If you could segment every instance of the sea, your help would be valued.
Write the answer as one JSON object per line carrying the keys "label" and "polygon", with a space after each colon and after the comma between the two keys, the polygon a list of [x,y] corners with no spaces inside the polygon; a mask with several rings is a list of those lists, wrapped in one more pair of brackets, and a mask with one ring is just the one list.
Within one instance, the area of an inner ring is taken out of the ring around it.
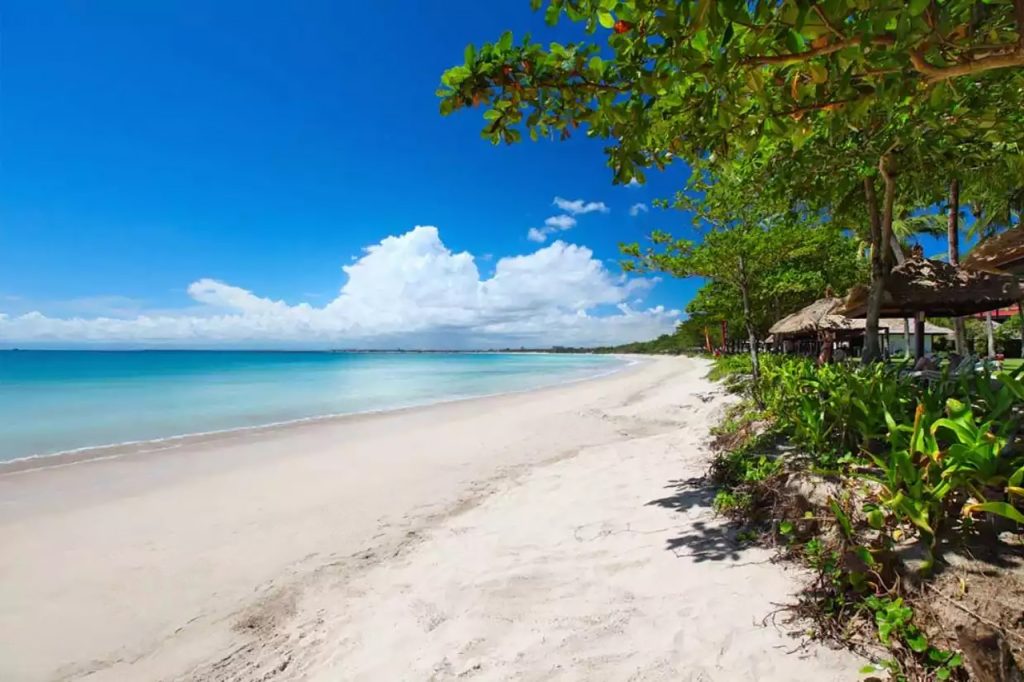
{"label": "sea", "polygon": [[62,351],[0,350],[0,462],[93,448],[312,419],[336,415],[381,411],[495,394],[516,392],[579,380],[614,372],[628,361],[608,355],[520,353],[454,353],[191,351]]}

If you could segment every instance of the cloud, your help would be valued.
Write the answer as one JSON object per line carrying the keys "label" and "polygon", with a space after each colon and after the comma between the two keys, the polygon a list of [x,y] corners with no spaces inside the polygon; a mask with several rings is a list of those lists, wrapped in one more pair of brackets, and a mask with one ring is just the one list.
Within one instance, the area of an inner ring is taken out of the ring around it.
{"label": "cloud", "polygon": [[642,183],[635,177],[630,180],[630,182],[626,184],[626,187],[633,188],[637,188],[642,186]]}
{"label": "cloud", "polygon": [[544,229],[530,228],[527,234],[527,239],[534,242],[541,243],[545,242],[547,240],[549,232]]}
{"label": "cloud", "polygon": [[554,228],[560,230],[568,230],[575,226],[577,223],[576,219],[572,216],[563,214],[563,215],[548,217],[545,221],[545,227]]}
{"label": "cloud", "polygon": [[532,228],[528,231],[527,238],[531,241],[542,243],[546,241],[549,235],[559,231],[569,230],[578,224],[576,220],[573,216],[563,214],[546,218],[543,228]]}
{"label": "cloud", "polygon": [[630,207],[629,211],[629,215],[633,217],[637,216],[641,213],[646,213],[650,210],[647,205],[643,203],[635,203]]}
{"label": "cloud", "polygon": [[[143,311],[131,317],[89,316],[54,317],[35,311],[19,315],[0,313],[0,345],[108,345],[194,347],[403,347],[487,348],[511,345],[579,345],[619,343],[655,337],[672,330],[680,312],[659,307],[639,310],[626,303],[654,286],[653,280],[614,275],[588,248],[557,241],[532,253],[497,259],[492,277],[482,279],[473,254],[451,251],[443,244],[436,227],[420,226],[366,248],[362,256],[341,268],[347,277],[333,301],[318,307],[305,302],[294,305],[258,295],[244,288],[205,277],[192,283],[186,291],[195,304],[177,311]],[[614,314],[599,314],[610,306]]]}
{"label": "cloud", "polygon": [[610,209],[602,202],[587,202],[582,199],[570,200],[555,196],[553,204],[563,211],[573,215],[580,215],[595,212],[608,213]]}

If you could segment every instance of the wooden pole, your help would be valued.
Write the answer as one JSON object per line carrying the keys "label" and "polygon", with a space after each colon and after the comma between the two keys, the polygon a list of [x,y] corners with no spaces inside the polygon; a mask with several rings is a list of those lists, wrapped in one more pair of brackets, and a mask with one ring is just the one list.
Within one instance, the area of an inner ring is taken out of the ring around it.
{"label": "wooden pole", "polygon": [[1020,320],[1021,324],[1021,339],[1022,345],[1021,352],[1021,356],[1024,357],[1024,300],[1022,300],[1017,302],[1018,308],[1018,316]]}
{"label": "wooden pole", "polygon": [[924,334],[925,328],[925,322],[924,313],[918,312],[915,316],[915,359],[919,359],[925,355],[925,338]]}
{"label": "wooden pole", "polygon": [[985,313],[985,320],[988,357],[993,359],[995,356],[995,346],[992,313],[990,311]]}

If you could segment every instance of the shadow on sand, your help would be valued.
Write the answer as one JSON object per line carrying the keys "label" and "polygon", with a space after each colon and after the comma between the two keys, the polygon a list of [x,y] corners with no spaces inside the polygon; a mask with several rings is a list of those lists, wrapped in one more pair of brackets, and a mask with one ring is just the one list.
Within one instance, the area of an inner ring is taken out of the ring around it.
{"label": "shadow on sand", "polygon": [[681,557],[687,557],[697,562],[710,561],[736,561],[742,558],[745,551],[750,547],[736,540],[741,526],[714,517],[711,508],[716,491],[713,485],[704,477],[669,481],[666,488],[674,492],[670,496],[650,501],[648,505],[661,506],[694,517],[694,521],[685,528],[681,534],[668,540],[665,548]]}

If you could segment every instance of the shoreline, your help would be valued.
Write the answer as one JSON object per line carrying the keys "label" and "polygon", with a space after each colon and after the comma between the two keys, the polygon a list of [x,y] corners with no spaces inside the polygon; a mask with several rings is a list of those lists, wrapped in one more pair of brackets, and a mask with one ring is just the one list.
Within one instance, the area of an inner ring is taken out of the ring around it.
{"label": "shoreline", "polygon": [[[169,436],[82,447],[49,453],[33,454],[0,461],[0,477],[127,457],[161,453],[181,447],[201,444],[235,436],[243,436],[282,429],[289,429],[320,423],[341,421],[377,415],[397,413],[449,404],[543,391],[599,379],[627,371],[648,360],[650,356],[618,354],[608,354],[623,363],[599,373],[527,388],[434,400],[419,403],[369,410],[316,415],[260,424],[173,435]],[[519,354],[500,351],[465,351],[472,354]],[[389,354],[405,353],[410,351],[364,351],[368,353]],[[333,351],[296,351],[306,352],[329,353]],[[449,353],[449,351],[426,351],[433,353]],[[540,350],[536,354],[548,353]]]}
{"label": "shoreline", "polygon": [[[0,637],[10,652],[0,660],[0,678],[26,682],[156,680],[183,682],[226,682],[409,679],[551,679],[570,675],[591,679],[678,679],[699,670],[705,679],[849,679],[859,663],[811,645],[801,657],[785,655],[793,643],[779,631],[754,625],[795,588],[794,579],[761,550],[735,542],[728,525],[710,509],[713,492],[694,483],[707,469],[709,429],[732,398],[706,379],[707,362],[685,357],[654,357],[600,379],[530,391],[225,436],[144,457],[124,457],[0,478]],[[717,609],[732,615],[709,623],[705,615]]]}

